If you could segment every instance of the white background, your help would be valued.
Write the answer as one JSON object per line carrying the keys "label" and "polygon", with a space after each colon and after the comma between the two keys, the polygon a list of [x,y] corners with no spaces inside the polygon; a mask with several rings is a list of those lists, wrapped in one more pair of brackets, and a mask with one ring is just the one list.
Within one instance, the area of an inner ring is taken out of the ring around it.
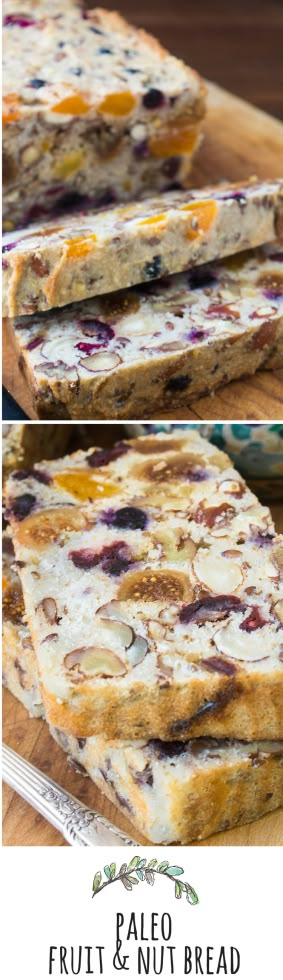
{"label": "white background", "polygon": [[[141,857],[165,859],[184,868],[184,878],[195,887],[201,903],[193,908],[183,899],[176,901],[172,881],[158,877],[153,888],[141,881],[129,894],[118,881],[92,900],[92,881],[95,872],[114,860],[118,865],[133,858],[135,851],[131,848],[2,848],[2,867],[5,899],[2,920],[2,977],[7,980],[48,980],[49,946],[105,946],[103,976],[108,980],[120,976],[135,980],[138,975],[136,966],[138,942],[123,943],[123,954],[130,956],[128,972],[114,970],[112,961],[115,950],[116,912],[123,912],[126,923],[133,910],[139,927],[141,911],[145,913],[145,921],[150,924],[151,912],[170,912],[173,927],[170,945],[175,945],[175,977],[183,977],[183,949],[186,945],[239,947],[241,956],[240,980],[283,980],[282,877],[282,850],[278,848],[159,848],[153,846],[140,850]],[[93,955],[94,977],[100,976],[97,957]],[[171,976],[168,959],[168,970],[164,965],[163,978]],[[51,976],[60,977],[60,972],[56,968]],[[83,969],[80,978],[87,975]]]}

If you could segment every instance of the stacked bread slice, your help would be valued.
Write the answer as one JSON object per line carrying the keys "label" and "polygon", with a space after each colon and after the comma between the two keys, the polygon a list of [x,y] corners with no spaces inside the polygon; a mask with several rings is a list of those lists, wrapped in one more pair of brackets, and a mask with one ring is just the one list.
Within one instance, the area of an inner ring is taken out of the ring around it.
{"label": "stacked bread slice", "polygon": [[[276,535],[268,509],[259,504],[227,457],[191,430],[177,430],[173,437],[161,434],[120,443],[109,450],[95,449],[40,464],[29,472],[15,471],[7,483],[6,507],[22,587],[27,620],[45,716],[57,741],[85,768],[99,787],[129,815],[139,831],[157,843],[188,842],[221,829],[253,819],[283,803],[283,640],[282,539]],[[21,646],[20,684],[35,689],[35,704],[38,711],[38,695],[33,675],[30,683],[24,661],[20,622],[13,641]],[[12,642],[4,644],[5,683],[16,690],[5,647],[15,663]],[[8,621],[14,606],[7,599]]]}
{"label": "stacked bread slice", "polygon": [[[99,9],[85,11],[73,0],[48,4],[43,0],[27,0],[24,14],[19,0],[6,0],[4,16],[4,237],[3,253],[4,315],[9,318],[10,337],[32,393],[35,410],[39,418],[128,419],[187,405],[196,396],[212,393],[220,385],[264,367],[283,366],[282,318],[279,303],[282,292],[282,250],[253,251],[279,238],[283,225],[283,182],[271,181],[213,185],[197,190],[187,189],[192,156],[199,143],[205,107],[205,89],[197,73],[162,49],[156,40],[130,26],[117,14]],[[15,79],[14,63],[20,66]]]}

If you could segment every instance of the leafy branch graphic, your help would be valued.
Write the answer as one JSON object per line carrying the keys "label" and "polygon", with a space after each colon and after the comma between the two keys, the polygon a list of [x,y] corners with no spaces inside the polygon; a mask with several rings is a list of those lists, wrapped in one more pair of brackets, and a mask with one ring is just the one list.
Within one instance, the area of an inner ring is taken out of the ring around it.
{"label": "leafy branch graphic", "polygon": [[132,891],[134,886],[144,881],[149,885],[153,886],[155,882],[155,876],[160,875],[170,879],[175,884],[175,898],[180,900],[183,894],[190,905],[197,905],[199,900],[194,888],[189,883],[180,880],[180,876],[184,873],[184,869],[178,866],[171,866],[168,861],[162,861],[159,865],[157,860],[153,858],[148,863],[146,859],[134,856],[127,866],[125,862],[116,873],[116,864],[112,863],[104,867],[104,873],[106,880],[103,880],[101,871],[97,871],[94,876],[92,890],[92,898],[115,881],[121,881],[124,887],[128,891]]}

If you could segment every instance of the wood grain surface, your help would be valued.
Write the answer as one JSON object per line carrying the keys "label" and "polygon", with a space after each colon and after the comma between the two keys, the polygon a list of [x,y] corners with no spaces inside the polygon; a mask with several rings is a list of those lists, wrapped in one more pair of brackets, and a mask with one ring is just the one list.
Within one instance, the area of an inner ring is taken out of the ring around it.
{"label": "wood grain surface", "polygon": [[[137,837],[135,829],[122,817],[120,813],[96,788],[89,778],[84,778],[68,763],[66,755],[53,740],[46,724],[43,720],[29,718],[24,708],[7,690],[3,690],[3,738],[6,743],[90,807],[95,808],[123,830],[130,836]],[[60,834],[5,784],[3,784],[3,844],[7,846],[67,846]],[[279,810],[256,822],[215,835],[195,846],[276,846],[283,845],[283,811]],[[96,442],[110,445],[119,434],[118,429],[113,434],[113,426],[97,426]],[[283,532],[283,503],[275,503],[271,508],[277,530]],[[146,844],[150,843],[139,836],[140,842]]]}
{"label": "wood grain surface", "polygon": [[[198,186],[219,181],[224,178],[228,180],[243,180],[256,174],[260,179],[281,177],[283,172],[283,124],[212,84],[208,83],[208,110],[204,128],[204,139],[196,157],[192,174],[192,184]],[[178,412],[158,413],[154,418],[191,420],[198,419],[218,420],[249,419],[280,419],[283,415],[283,370],[274,372],[261,371],[246,380],[233,382],[218,390],[214,396],[198,399]],[[29,389],[19,369],[7,324],[3,326],[3,381],[5,386],[31,420],[37,418]],[[153,418],[149,407],[148,418]]]}

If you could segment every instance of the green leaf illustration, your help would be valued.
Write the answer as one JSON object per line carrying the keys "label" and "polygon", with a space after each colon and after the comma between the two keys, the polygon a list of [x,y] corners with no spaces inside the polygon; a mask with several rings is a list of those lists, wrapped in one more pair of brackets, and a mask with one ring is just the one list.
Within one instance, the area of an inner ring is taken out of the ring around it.
{"label": "green leaf illustration", "polygon": [[93,890],[93,894],[95,894],[99,888],[101,883],[102,877],[102,876],[101,872],[97,872],[94,877],[93,882],[93,887],[92,885]]}
{"label": "green leaf illustration", "polygon": [[100,871],[96,872],[93,880],[92,893],[92,897],[109,885],[117,881],[121,881],[126,890],[132,892],[134,886],[138,885],[140,881],[145,882],[150,886],[154,885],[156,879],[156,875],[164,875],[170,880],[174,882],[175,896],[177,900],[181,899],[183,894],[190,905],[196,905],[199,901],[197,894],[192,886],[186,882],[177,879],[184,873],[184,869],[176,865],[170,865],[168,861],[162,861],[159,865],[157,859],[153,858],[148,863],[146,858],[142,858],[136,854],[130,861],[128,865],[125,863],[122,864],[118,873],[116,873],[116,865],[114,862],[110,864],[106,864],[103,870],[106,880],[102,880],[102,874]]}
{"label": "green leaf illustration", "polygon": [[125,876],[121,878],[122,883],[127,891],[132,891],[132,885]]}
{"label": "green leaf illustration", "polygon": [[168,861],[164,861],[159,865],[158,866],[158,872],[163,873],[166,871],[169,866],[169,862]]}
{"label": "green leaf illustration", "polygon": [[199,901],[198,896],[194,889],[189,885],[187,885],[186,890],[187,891],[186,900],[190,903],[188,904],[195,905],[199,903]]}
{"label": "green leaf illustration", "polygon": [[152,886],[153,884],[154,886],[154,876],[153,871],[146,869],[145,872],[145,879],[147,883],[148,884]]}
{"label": "green leaf illustration", "polygon": [[180,867],[176,866],[167,866],[165,874],[172,876],[178,876],[184,873],[184,869]]}
{"label": "green leaf illustration", "polygon": [[133,857],[128,866],[128,870],[133,870],[139,865],[140,859],[140,855]]}

